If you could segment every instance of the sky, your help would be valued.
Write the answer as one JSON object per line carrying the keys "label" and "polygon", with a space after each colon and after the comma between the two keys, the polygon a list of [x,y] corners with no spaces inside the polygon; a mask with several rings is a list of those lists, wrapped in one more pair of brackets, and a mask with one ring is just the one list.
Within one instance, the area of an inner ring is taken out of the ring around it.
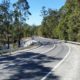
{"label": "sky", "polygon": [[[29,20],[27,19],[26,23],[28,23],[30,25],[40,25],[42,21],[42,17],[40,16],[41,14],[42,7],[45,6],[47,10],[49,8],[50,8],[54,10],[58,9],[56,10],[58,10],[65,4],[66,0],[27,0],[29,4],[30,7],[29,10],[30,11],[32,15],[30,17],[29,15]],[[11,0],[11,2],[15,2],[15,0]],[[2,0],[0,0],[1,3]]]}
{"label": "sky", "polygon": [[27,23],[30,25],[40,25],[42,20],[42,17],[40,16],[41,14],[41,10],[44,5],[46,8],[50,8],[54,10],[58,9],[57,10],[59,9],[65,4],[66,0],[27,0],[29,4],[30,8],[29,11],[30,11],[32,15],[30,17],[29,15],[29,20],[27,20]]}

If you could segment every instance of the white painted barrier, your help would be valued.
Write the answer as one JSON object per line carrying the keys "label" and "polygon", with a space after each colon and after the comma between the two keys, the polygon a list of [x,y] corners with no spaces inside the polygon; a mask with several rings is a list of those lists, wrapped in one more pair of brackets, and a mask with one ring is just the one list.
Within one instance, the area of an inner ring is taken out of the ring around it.
{"label": "white painted barrier", "polygon": [[30,41],[26,41],[23,46],[24,47],[26,47],[34,43],[37,43],[37,41],[33,40],[28,40]]}

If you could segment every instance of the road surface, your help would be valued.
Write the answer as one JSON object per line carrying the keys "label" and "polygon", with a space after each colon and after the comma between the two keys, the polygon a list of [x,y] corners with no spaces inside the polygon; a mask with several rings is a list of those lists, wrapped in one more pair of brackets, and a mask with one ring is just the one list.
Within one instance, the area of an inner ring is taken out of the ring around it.
{"label": "road surface", "polygon": [[[80,80],[80,46],[78,45],[71,44],[67,44],[71,49],[70,54],[68,56],[58,68],[51,72],[51,74],[49,74],[47,78],[44,80]],[[53,74],[53,75],[52,76],[52,74]]]}
{"label": "road surface", "polygon": [[[36,38],[36,40],[40,41],[42,44],[43,45],[39,47],[34,49],[21,51],[15,53],[15,56],[14,54],[6,56],[0,56],[0,80],[78,80],[80,79],[79,76],[80,71],[78,70],[80,70],[79,66],[80,60],[79,61],[80,57],[79,50],[80,47],[76,45],[65,43],[59,43],[59,41],[58,40],[54,40],[42,38]],[[66,56],[67,54],[67,58]]]}

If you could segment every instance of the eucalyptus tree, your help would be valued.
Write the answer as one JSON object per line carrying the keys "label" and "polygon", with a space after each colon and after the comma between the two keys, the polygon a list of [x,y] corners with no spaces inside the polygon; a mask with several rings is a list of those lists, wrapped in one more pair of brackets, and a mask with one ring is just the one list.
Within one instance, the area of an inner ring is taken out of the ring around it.
{"label": "eucalyptus tree", "polygon": [[47,10],[45,6],[43,6],[41,11],[41,15],[43,18],[42,24],[41,28],[42,34],[44,37],[47,37],[47,33],[46,22],[46,18],[48,14]]}
{"label": "eucalyptus tree", "polygon": [[3,0],[1,4],[0,5],[0,20],[1,26],[0,27],[1,27],[0,31],[3,36],[4,36],[3,39],[4,40],[7,42],[8,46],[9,49],[9,45],[10,41],[9,39],[10,35],[10,25],[12,18],[11,20],[10,7],[10,1],[8,0]]}
{"label": "eucalyptus tree", "polygon": [[48,9],[48,16],[46,17],[47,19],[46,20],[47,30],[48,34],[47,32],[48,37],[53,38],[57,38],[56,32],[56,28],[58,25],[60,16],[58,11],[56,10]]}
{"label": "eucalyptus tree", "polygon": [[61,15],[59,15],[57,10],[48,9],[47,11],[43,6],[42,11],[43,12],[41,12],[43,17],[41,30],[44,37],[57,38],[56,33],[56,26],[58,25],[59,21],[59,16]]}
{"label": "eucalyptus tree", "polygon": [[67,0],[64,6],[62,7],[61,12],[63,12],[63,11],[65,12],[61,15],[61,19],[58,26],[58,32],[59,30],[58,34],[59,32],[59,37],[60,39],[71,40],[77,41],[78,37],[80,40],[79,36],[80,30],[79,26],[80,26],[79,22],[80,24],[80,8],[78,0]]}
{"label": "eucalyptus tree", "polygon": [[23,36],[22,32],[23,34],[23,28],[22,27],[24,23],[25,23],[28,16],[28,15],[32,15],[31,14],[29,11],[29,6],[27,0],[15,0],[13,4],[11,1],[12,0],[2,0],[0,3],[0,36],[1,38],[0,39],[3,39],[0,41],[7,42],[8,46],[9,49],[9,45],[11,41],[10,38],[10,36],[13,40],[13,38],[17,38],[18,44],[19,48],[20,46],[20,41]]}
{"label": "eucalyptus tree", "polygon": [[14,18],[13,16],[14,20],[14,23],[17,28],[17,34],[16,32],[18,39],[18,47],[20,47],[20,41],[22,37],[22,28],[23,22],[24,24],[27,18],[29,14],[30,16],[31,14],[28,9],[30,8],[28,4],[27,0],[17,0],[17,2],[13,4],[14,9],[13,14]]}

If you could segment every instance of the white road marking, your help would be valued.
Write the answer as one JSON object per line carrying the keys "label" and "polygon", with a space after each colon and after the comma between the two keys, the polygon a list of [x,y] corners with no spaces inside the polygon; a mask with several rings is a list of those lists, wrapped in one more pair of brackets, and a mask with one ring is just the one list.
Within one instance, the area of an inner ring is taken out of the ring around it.
{"label": "white road marking", "polygon": [[46,79],[52,72],[53,71],[59,67],[64,61],[68,56],[70,53],[71,49],[72,48],[68,46],[69,48],[69,50],[65,57],[53,68],[48,74],[44,76],[41,80],[46,80]]}
{"label": "white road marking", "polygon": [[55,43],[54,46],[48,50],[43,52],[44,53],[42,54],[47,53],[52,50],[56,47]]}
{"label": "white road marking", "polygon": [[45,47],[44,46],[40,46],[40,48],[38,45],[38,47],[30,49],[19,50],[17,51],[11,52],[11,55],[17,53],[24,52],[22,51],[26,52],[24,51],[29,51],[41,48],[41,47]]}
{"label": "white road marking", "polygon": [[33,56],[28,59],[29,60],[35,57],[38,57],[39,55],[47,53],[54,49],[56,47],[55,43],[54,46],[48,50],[43,52],[44,53],[41,53],[37,55]]}

